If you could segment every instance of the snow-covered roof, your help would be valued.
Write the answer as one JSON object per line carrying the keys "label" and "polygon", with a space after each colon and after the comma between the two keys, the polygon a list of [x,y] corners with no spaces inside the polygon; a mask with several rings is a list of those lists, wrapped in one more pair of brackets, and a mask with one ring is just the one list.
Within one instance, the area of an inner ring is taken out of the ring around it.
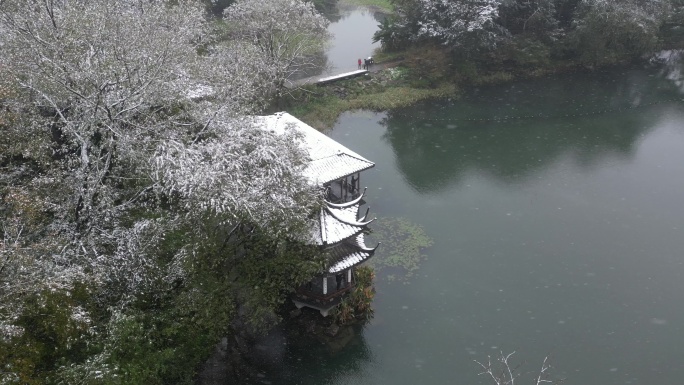
{"label": "snow-covered roof", "polygon": [[[304,175],[311,183],[320,186],[373,167],[375,164],[284,111],[272,115],[255,117],[256,123],[263,129],[272,131],[279,134],[294,131],[302,138],[302,144],[311,159],[304,171]],[[368,211],[359,219],[360,206],[364,193],[352,201],[338,204],[325,201],[317,219],[312,222],[310,243],[327,247],[326,251],[330,265],[328,273],[336,273],[354,266],[373,256],[375,248],[369,248],[365,245],[363,232],[374,219],[367,220]]]}
{"label": "snow-covered roof", "polygon": [[321,186],[344,177],[372,168],[375,164],[286,112],[280,112],[272,115],[256,117],[258,124],[262,124],[263,128],[278,133],[284,133],[292,129],[301,134],[304,146],[311,160],[304,170],[304,175],[311,183]]}
{"label": "snow-covered roof", "polygon": [[363,194],[361,194],[356,200],[342,204],[335,204],[325,201],[323,206],[320,211],[319,220],[313,222],[311,233],[312,237],[312,243],[319,245],[331,245],[355,236],[363,231],[369,223],[375,219],[367,220],[368,210],[362,218],[358,218],[358,215]]}
{"label": "snow-covered roof", "polygon": [[329,260],[333,262],[328,269],[328,273],[333,274],[357,265],[363,262],[372,256],[378,246],[370,248],[365,245],[364,234],[362,233],[355,237],[344,242],[328,250]]}

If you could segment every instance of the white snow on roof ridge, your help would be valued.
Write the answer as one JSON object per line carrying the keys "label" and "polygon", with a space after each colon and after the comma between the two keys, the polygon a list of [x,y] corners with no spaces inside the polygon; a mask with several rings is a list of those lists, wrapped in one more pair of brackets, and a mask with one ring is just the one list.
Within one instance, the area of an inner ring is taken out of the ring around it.
{"label": "white snow on roof ridge", "polygon": [[269,130],[279,134],[284,134],[288,128],[296,130],[302,137],[303,144],[311,160],[305,170],[304,175],[314,184],[324,184],[361,171],[373,167],[374,163],[305,123],[286,112],[280,112],[272,115],[254,117],[257,124],[261,123],[263,129]]}

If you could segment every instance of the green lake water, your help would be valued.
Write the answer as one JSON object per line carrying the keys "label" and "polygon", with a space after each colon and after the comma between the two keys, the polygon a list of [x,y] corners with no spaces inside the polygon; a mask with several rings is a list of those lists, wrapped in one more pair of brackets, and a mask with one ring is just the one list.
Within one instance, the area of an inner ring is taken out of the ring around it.
{"label": "green lake water", "polygon": [[356,61],[360,58],[365,58],[373,55],[373,50],[380,47],[380,43],[373,43],[371,38],[378,29],[378,25],[384,17],[382,13],[363,8],[341,4],[338,8],[328,29],[331,36],[330,44],[326,51],[327,62],[329,66],[323,73],[327,75],[333,75],[358,69]]}
{"label": "green lake water", "polygon": [[[479,371],[474,359],[486,361],[488,355],[517,351],[511,361],[521,363],[519,383],[529,383],[546,355],[552,355],[554,376],[566,378],[566,384],[679,384],[684,376],[684,123],[684,96],[675,84],[657,72],[642,69],[562,76],[468,90],[461,99],[425,103],[406,109],[384,113],[356,112],[344,114],[329,135],[377,164],[362,176],[372,214],[378,216],[377,226],[393,218],[403,218],[422,227],[434,242],[416,274],[404,281],[386,279],[397,271],[378,270],[374,318],[343,351],[333,353],[313,341],[283,340],[276,359],[262,380],[274,384],[492,384]],[[375,257],[383,258],[383,244]]]}

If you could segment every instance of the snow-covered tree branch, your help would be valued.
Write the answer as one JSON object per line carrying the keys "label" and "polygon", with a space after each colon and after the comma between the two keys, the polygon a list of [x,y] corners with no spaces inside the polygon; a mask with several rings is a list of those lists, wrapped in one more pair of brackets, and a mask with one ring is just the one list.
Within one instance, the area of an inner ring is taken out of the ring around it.
{"label": "snow-covered tree branch", "polygon": [[327,42],[328,34],[327,29],[328,21],[316,11],[312,3],[299,0],[239,0],[224,11],[224,19],[230,31],[230,36],[255,45],[260,51],[259,63],[263,66],[263,72],[275,86],[274,91],[278,96],[284,91],[285,81],[291,78],[295,73],[304,73],[317,65],[314,55],[322,50]]}
{"label": "snow-covered tree branch", "polygon": [[[35,338],[23,325],[36,306],[47,306],[53,298],[74,298],[63,305],[71,314],[64,321],[78,330],[95,310],[103,323],[99,336],[119,321],[102,319],[128,313],[142,302],[180,290],[197,300],[201,279],[214,282],[224,295],[238,295],[226,288],[238,284],[220,278],[230,273],[246,253],[221,254],[232,235],[229,231],[239,223],[272,239],[296,239],[311,209],[317,204],[318,194],[300,175],[305,156],[294,137],[261,130],[249,116],[258,112],[289,72],[298,66],[315,45],[307,41],[326,24],[310,7],[294,1],[287,18],[269,2],[243,4],[243,12],[252,12],[252,27],[267,25],[272,19],[256,20],[264,15],[286,23],[270,27],[269,50],[260,39],[220,40],[199,1],[132,0],[120,1],[92,0],[15,0],[0,2],[0,72],[0,202],[0,342]],[[81,368],[90,368],[109,353],[100,351]],[[308,263],[303,252],[291,264]]]}
{"label": "snow-covered tree branch", "polygon": [[[488,356],[486,362],[474,361],[483,370],[478,374],[489,378],[494,385],[515,385],[515,381],[521,376],[520,369],[523,363],[515,364],[512,363],[511,358],[515,353],[515,351],[508,354],[501,353],[492,360],[492,356]],[[561,379],[553,379],[550,373],[551,366],[549,357],[547,355],[543,360],[541,367],[535,375],[532,383],[536,385],[551,384],[560,384],[564,381]]]}
{"label": "snow-covered tree branch", "polygon": [[644,1],[628,0],[613,1],[597,0],[582,0],[578,6],[577,17],[573,34],[577,46],[582,52],[582,59],[590,65],[603,61],[611,61],[618,60],[623,56],[637,56],[656,48],[658,44],[658,32],[665,21],[671,6],[670,2],[666,0],[648,0]]}
{"label": "snow-covered tree branch", "polygon": [[497,17],[500,0],[418,0],[419,8],[421,13],[419,35],[440,40],[446,45],[455,46],[463,45],[467,39],[476,38],[484,42],[492,43],[496,37],[494,21]]}

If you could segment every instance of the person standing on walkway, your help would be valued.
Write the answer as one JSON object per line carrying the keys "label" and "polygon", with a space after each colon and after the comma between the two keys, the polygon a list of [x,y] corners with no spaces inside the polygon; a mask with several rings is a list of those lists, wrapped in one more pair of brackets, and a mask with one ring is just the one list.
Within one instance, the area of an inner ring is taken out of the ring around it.
{"label": "person standing on walkway", "polygon": [[359,57],[358,62],[358,69],[361,69],[362,65],[362,61]]}

